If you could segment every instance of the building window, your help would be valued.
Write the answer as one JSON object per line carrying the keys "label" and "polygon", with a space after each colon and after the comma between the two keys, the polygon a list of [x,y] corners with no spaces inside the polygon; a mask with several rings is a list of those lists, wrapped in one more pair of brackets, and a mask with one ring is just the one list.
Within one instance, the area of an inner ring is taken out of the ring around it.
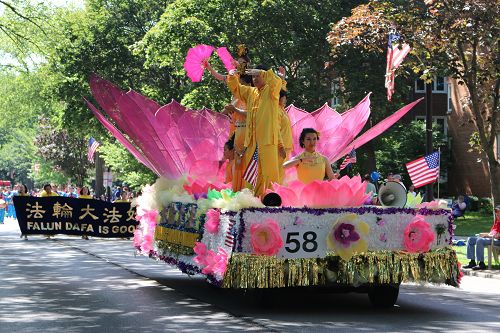
{"label": "building window", "polygon": [[446,88],[445,77],[438,76],[434,78],[434,81],[433,92],[446,92]]}
{"label": "building window", "polygon": [[[433,122],[437,123],[438,127],[439,125],[439,129],[443,134],[444,138],[447,139],[448,137],[448,130],[447,117],[439,116],[434,116],[433,118]],[[425,116],[416,116],[415,119],[421,121],[425,122],[426,118]]]}
{"label": "building window", "polygon": [[[438,76],[435,76],[433,81],[432,82],[433,93],[447,93],[448,91],[447,77]],[[422,80],[420,79],[416,79],[415,82],[415,92],[420,93],[425,93],[426,87],[427,84]]]}
{"label": "building window", "polygon": [[342,102],[342,100],[340,96],[341,91],[340,90],[340,86],[338,81],[333,81],[331,85],[331,90],[332,96],[330,105],[331,107],[335,107],[341,104]]}
{"label": "building window", "polygon": [[416,92],[420,92],[425,93],[425,86],[426,86],[425,82],[421,79],[417,79],[415,82],[415,90]]}

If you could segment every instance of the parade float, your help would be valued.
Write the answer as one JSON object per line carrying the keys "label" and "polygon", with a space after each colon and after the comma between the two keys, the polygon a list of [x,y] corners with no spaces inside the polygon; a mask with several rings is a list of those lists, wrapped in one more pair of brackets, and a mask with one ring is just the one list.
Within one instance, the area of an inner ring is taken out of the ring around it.
{"label": "parade float", "polygon": [[[234,193],[222,182],[224,167],[219,165],[223,155],[223,146],[228,137],[229,119],[221,114],[207,109],[191,110],[174,101],[163,106],[133,91],[126,92],[94,74],[89,82],[95,99],[104,110],[104,114],[87,101],[89,107],[100,122],[141,162],[159,176],[155,184],[143,188],[143,195],[136,200],[138,226],[135,232],[134,245],[138,253],[177,267],[184,273],[203,275],[211,283],[221,288],[248,289],[316,287],[367,292],[373,304],[380,306],[392,306],[397,300],[400,283],[405,282],[432,283],[459,286],[460,270],[456,255],[450,246],[453,234],[453,221],[450,211],[438,202],[424,203],[406,202],[406,194],[390,184],[385,190],[389,199],[385,206],[363,205],[367,202],[366,185],[359,177],[345,177],[329,181],[315,181],[306,185],[290,177],[285,186],[276,184],[268,191],[274,198],[267,207],[247,189]],[[370,113],[369,94],[355,107],[340,114],[326,104],[311,114],[292,105],[285,109],[291,121],[294,141],[298,143],[298,135],[303,127],[316,128],[322,135],[318,150],[333,162],[384,132],[421,100],[409,104],[360,135]],[[297,144],[292,155],[300,152]]]}

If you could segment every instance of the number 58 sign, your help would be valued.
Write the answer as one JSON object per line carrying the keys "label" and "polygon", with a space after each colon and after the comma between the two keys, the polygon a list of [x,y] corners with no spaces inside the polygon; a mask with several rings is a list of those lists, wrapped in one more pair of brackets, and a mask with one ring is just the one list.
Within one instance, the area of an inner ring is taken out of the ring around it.
{"label": "number 58 sign", "polygon": [[279,257],[288,258],[308,258],[323,257],[326,252],[326,234],[327,230],[323,230],[323,228],[318,228],[311,226],[291,225],[293,226],[287,226],[283,229],[281,229],[281,236],[283,241],[283,245],[278,254]]}

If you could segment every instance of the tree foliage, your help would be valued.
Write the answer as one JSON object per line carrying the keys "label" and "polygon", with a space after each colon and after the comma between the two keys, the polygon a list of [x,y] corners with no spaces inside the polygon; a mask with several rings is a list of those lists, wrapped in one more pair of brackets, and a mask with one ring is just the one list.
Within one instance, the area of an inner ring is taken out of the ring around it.
{"label": "tree foliage", "polygon": [[47,120],[42,118],[39,125],[39,129],[35,139],[35,143],[37,147],[37,153],[46,160],[51,161],[56,169],[60,171],[67,177],[71,178],[75,177],[76,183],[79,186],[83,185],[83,182],[87,174],[87,170],[91,167],[87,159],[87,141],[78,133],[71,133],[65,129],[58,129],[52,126]]}
{"label": "tree foliage", "polygon": [[493,198],[500,202],[500,165],[495,157],[494,147],[498,125],[499,78],[498,73],[498,65],[500,61],[499,43],[498,42],[500,9],[497,1],[485,0],[431,0],[419,1],[385,0],[372,0],[368,4],[359,6],[354,9],[351,16],[338,22],[332,29],[328,37],[333,49],[333,53],[335,57],[346,47],[354,47],[372,52],[383,52],[388,33],[393,30],[400,34],[403,40],[412,46],[412,54],[414,58],[405,63],[425,80],[429,80],[439,71],[446,70],[450,76],[466,87],[469,96],[462,101],[462,107],[471,109],[473,120],[478,132],[482,150],[487,154]]}

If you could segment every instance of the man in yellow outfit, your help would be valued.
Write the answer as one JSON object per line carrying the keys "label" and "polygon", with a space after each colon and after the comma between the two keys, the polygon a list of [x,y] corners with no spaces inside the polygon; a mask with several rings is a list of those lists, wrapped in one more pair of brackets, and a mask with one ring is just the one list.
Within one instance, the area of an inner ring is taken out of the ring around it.
{"label": "man in yellow outfit", "polygon": [[244,102],[247,108],[245,143],[245,160],[250,161],[257,147],[258,147],[258,171],[256,184],[254,190],[254,194],[259,197],[270,187],[272,182],[279,183],[280,179],[279,171],[280,167],[278,156],[278,151],[282,156],[286,156],[283,146],[282,138],[280,134],[280,122],[281,110],[279,107],[279,94],[282,84],[282,80],[271,70],[267,70],[263,65],[247,71],[253,78],[254,87],[245,86],[240,84],[238,75],[231,72],[227,79],[228,86],[234,97],[238,98]]}

